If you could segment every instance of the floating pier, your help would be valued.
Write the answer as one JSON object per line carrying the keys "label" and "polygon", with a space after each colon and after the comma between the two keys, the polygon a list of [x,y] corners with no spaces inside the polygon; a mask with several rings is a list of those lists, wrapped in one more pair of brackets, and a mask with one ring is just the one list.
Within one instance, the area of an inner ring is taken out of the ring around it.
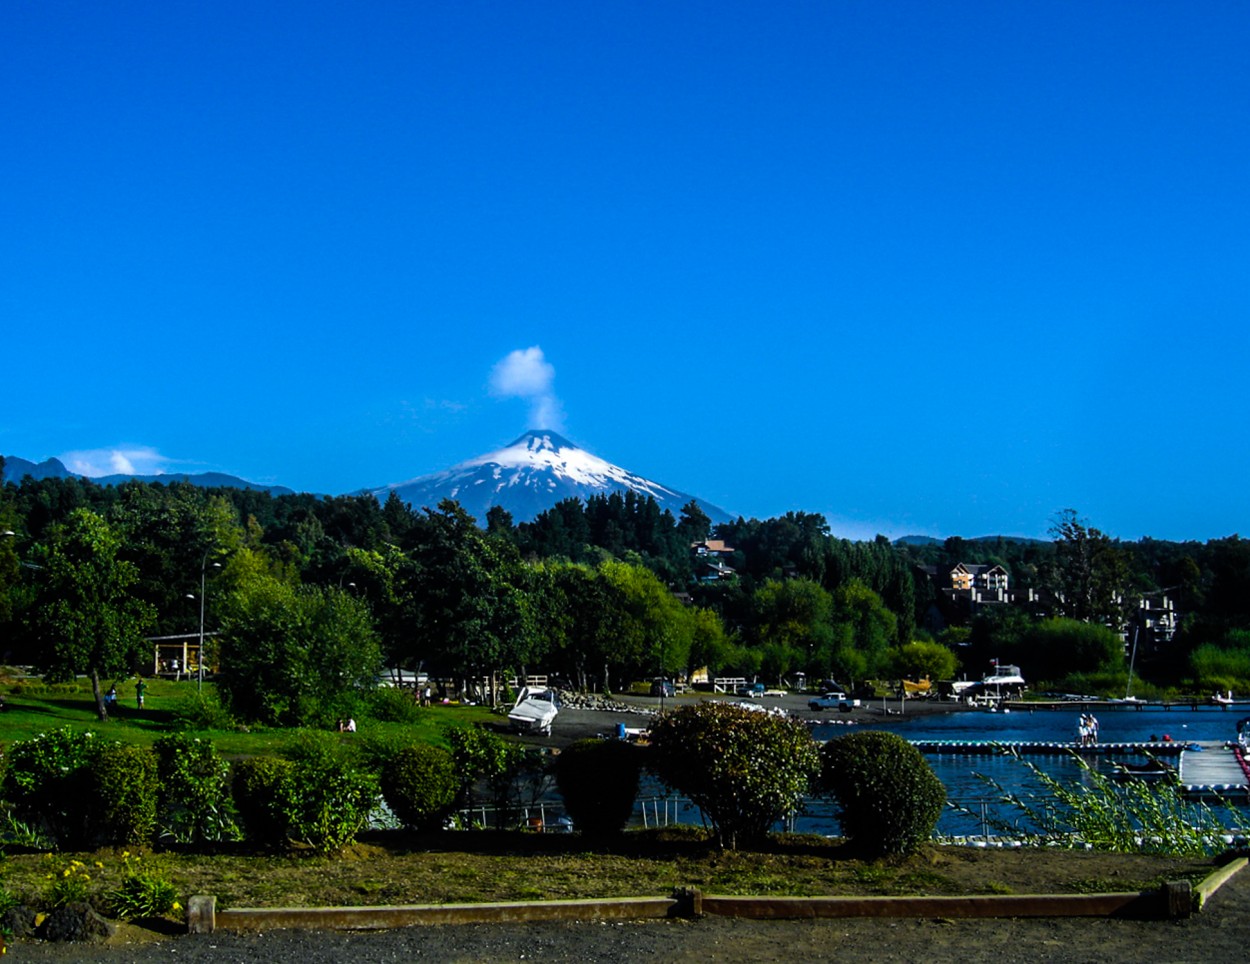
{"label": "floating pier", "polygon": [[1189,750],[1180,754],[1178,777],[1181,792],[1188,797],[1224,797],[1233,798],[1250,796],[1250,766],[1237,748],[1219,745],[1200,747],[1201,752]]}
{"label": "floating pier", "polygon": [[1192,744],[1174,741],[1082,744],[1076,742],[988,741],[956,740],[921,740],[912,742],[922,753],[960,755],[989,755],[1007,752],[1022,755],[1068,755],[1074,753],[1084,756],[1108,756],[1133,755],[1176,756]]}

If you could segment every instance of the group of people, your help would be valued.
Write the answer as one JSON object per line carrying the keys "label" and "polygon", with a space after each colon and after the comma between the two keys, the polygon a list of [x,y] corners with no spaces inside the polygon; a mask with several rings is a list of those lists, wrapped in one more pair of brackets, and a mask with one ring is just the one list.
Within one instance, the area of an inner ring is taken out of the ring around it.
{"label": "group of people", "polygon": [[[116,684],[113,684],[103,697],[106,708],[111,709],[115,709],[118,705],[118,696]],[[136,683],[135,688],[137,708],[143,710],[147,685],[141,677]]]}
{"label": "group of people", "polygon": [[1078,728],[1078,743],[1083,746],[1096,744],[1098,740],[1099,723],[1096,717],[1091,713],[1082,713],[1079,719]]}

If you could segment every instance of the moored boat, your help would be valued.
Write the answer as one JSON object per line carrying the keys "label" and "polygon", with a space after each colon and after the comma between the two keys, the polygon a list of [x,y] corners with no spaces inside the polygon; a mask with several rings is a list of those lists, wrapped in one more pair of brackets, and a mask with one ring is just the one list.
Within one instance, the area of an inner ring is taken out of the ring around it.
{"label": "moored boat", "polygon": [[520,732],[550,735],[553,723],[558,713],[558,704],[555,690],[547,688],[532,688],[527,686],[522,688],[513,709],[507,715],[512,728]]}

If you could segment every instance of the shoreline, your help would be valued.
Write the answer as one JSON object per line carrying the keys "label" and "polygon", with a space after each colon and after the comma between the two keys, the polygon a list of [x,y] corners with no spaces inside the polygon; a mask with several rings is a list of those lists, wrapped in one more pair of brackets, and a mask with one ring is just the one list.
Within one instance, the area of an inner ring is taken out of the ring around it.
{"label": "shoreline", "polygon": [[[512,733],[513,738],[527,745],[561,749],[579,740],[613,736],[620,723],[631,729],[647,726],[663,706],[666,710],[707,700],[740,702],[742,697],[698,692],[664,698],[626,695],[611,699],[618,706],[592,707],[561,706],[549,737]],[[879,721],[888,715],[891,719],[903,719],[972,711],[965,704],[933,699],[914,699],[906,701],[900,713],[899,700],[878,701],[847,711],[813,711],[808,706],[811,694],[788,693],[780,697],[768,696],[749,701],[768,708],[780,707],[792,718],[809,726],[820,724],[843,724],[851,731],[857,724]],[[502,719],[498,727],[501,733],[509,729]]]}

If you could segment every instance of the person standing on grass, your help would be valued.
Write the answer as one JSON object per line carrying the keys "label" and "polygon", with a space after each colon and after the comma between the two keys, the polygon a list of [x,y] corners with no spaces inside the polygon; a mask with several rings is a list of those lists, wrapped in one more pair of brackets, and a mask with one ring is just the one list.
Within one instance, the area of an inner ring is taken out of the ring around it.
{"label": "person standing on grass", "polygon": [[146,684],[142,678],[140,678],[135,686],[136,694],[137,706],[139,710],[143,710],[146,688]]}

